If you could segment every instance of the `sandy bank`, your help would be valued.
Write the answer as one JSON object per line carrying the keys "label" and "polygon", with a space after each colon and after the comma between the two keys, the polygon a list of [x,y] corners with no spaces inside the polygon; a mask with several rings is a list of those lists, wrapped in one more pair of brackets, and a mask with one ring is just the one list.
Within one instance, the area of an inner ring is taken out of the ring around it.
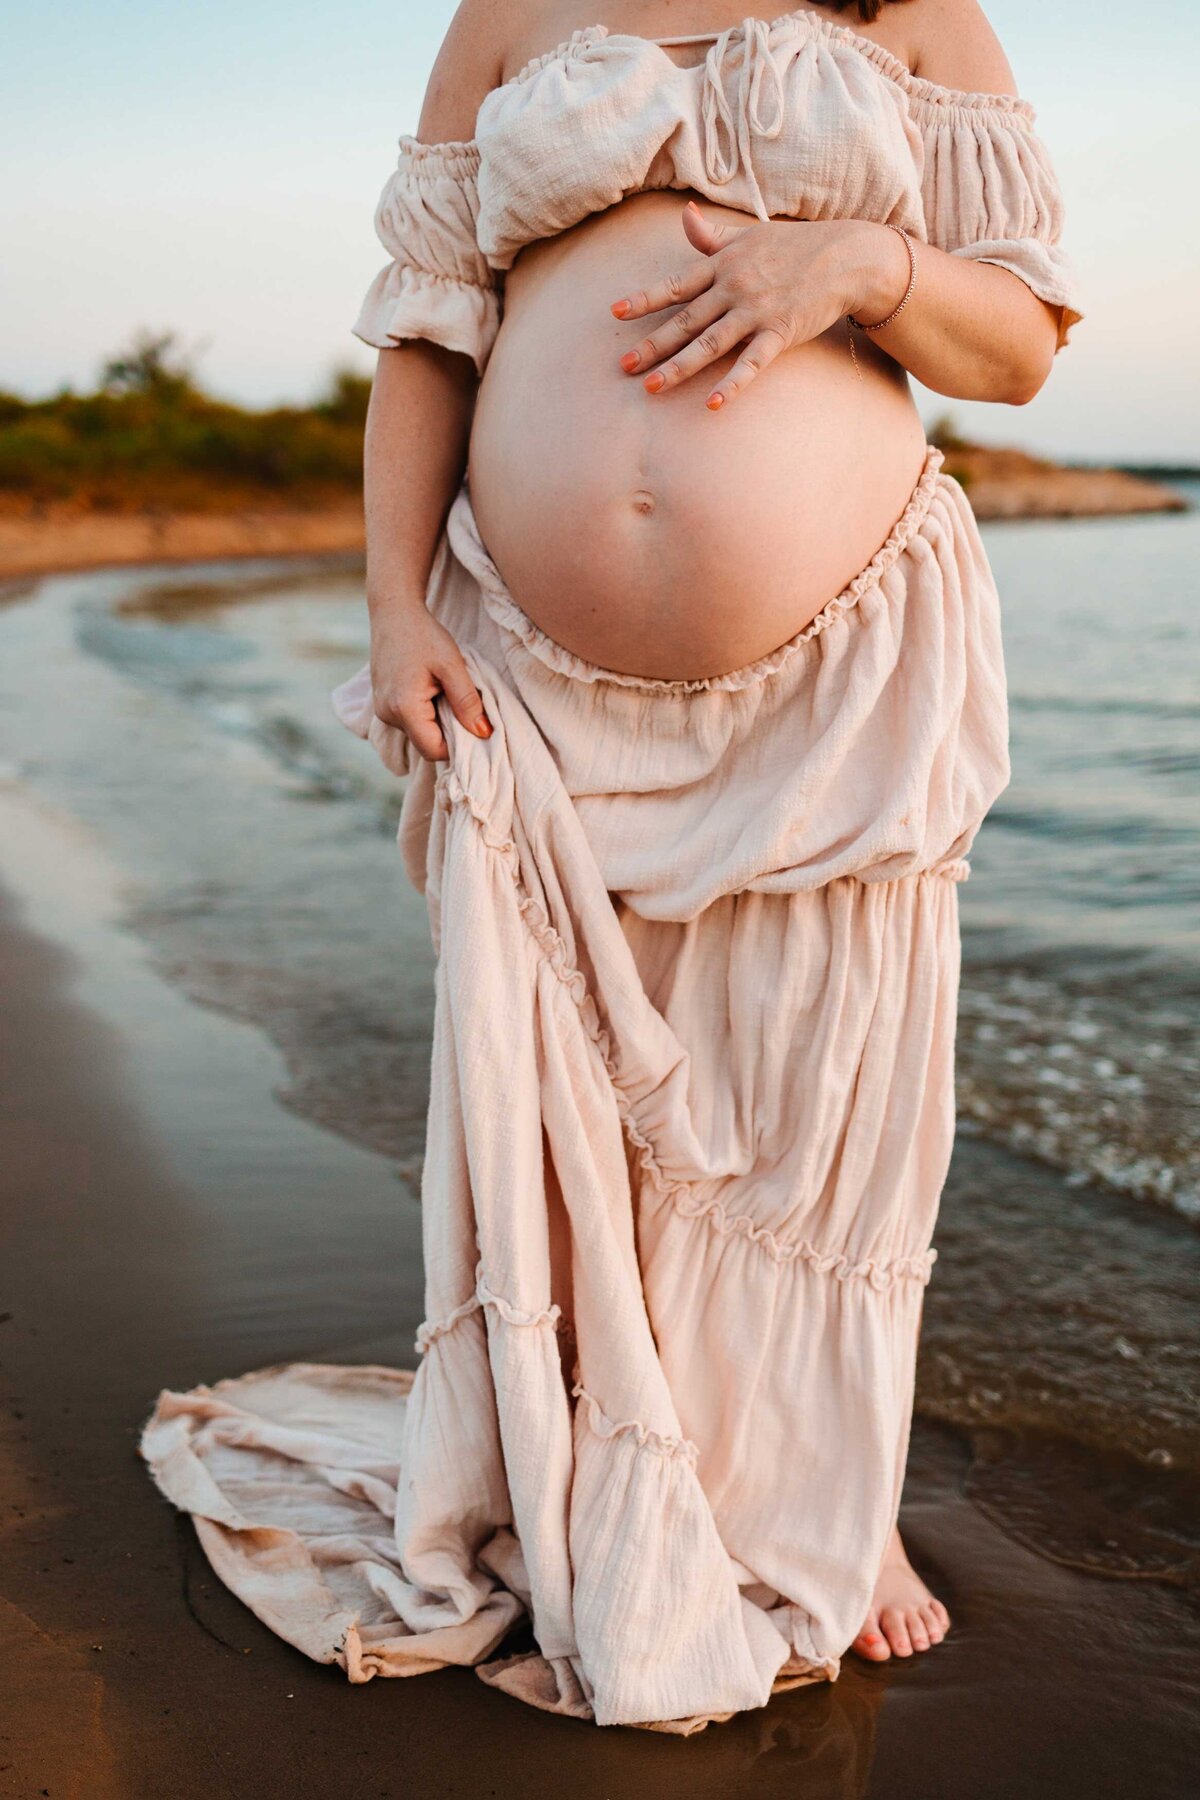
{"label": "sandy bank", "polygon": [[318,508],[234,508],[204,512],[165,511],[125,512],[91,510],[66,503],[45,505],[35,509],[0,511],[0,577],[12,579],[41,574],[107,566],[315,554],[362,549],[363,511],[357,499]]}
{"label": "sandy bank", "polygon": [[979,520],[1101,516],[1187,510],[1189,503],[1182,495],[1160,482],[1116,468],[1090,468],[1061,465],[1019,450],[965,446],[947,451],[945,471],[963,483]]}

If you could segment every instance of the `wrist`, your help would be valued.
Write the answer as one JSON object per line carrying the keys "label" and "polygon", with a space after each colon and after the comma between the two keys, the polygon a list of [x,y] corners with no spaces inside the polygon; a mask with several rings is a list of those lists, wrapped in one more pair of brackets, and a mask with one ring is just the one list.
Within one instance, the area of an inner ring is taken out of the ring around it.
{"label": "wrist", "polygon": [[392,584],[375,586],[368,581],[366,595],[372,633],[384,634],[394,626],[402,629],[412,617],[427,610],[424,592]]}
{"label": "wrist", "polygon": [[847,302],[843,310],[865,325],[873,325],[889,317],[899,305],[908,289],[911,271],[908,248],[899,232],[888,225],[865,221],[854,221],[851,247]]}

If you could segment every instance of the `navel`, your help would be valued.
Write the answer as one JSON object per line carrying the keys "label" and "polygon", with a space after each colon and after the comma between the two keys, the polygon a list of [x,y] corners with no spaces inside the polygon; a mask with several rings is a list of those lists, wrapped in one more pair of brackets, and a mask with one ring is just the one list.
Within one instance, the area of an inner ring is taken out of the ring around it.
{"label": "navel", "polygon": [[635,512],[644,516],[648,516],[654,512],[656,507],[655,495],[650,490],[643,488],[639,488],[632,493],[632,505]]}

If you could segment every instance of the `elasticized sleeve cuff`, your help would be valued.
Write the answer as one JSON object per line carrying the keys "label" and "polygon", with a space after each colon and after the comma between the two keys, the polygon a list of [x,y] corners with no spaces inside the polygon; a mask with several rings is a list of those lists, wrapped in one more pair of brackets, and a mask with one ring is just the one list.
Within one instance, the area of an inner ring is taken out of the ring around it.
{"label": "elasticized sleeve cuff", "polygon": [[479,151],[473,142],[427,145],[402,136],[397,167],[381,193],[375,216],[376,234],[393,259],[372,282],[352,330],[365,342],[382,349],[418,337],[470,356],[481,375],[500,325],[502,280],[480,252],[477,240]]}

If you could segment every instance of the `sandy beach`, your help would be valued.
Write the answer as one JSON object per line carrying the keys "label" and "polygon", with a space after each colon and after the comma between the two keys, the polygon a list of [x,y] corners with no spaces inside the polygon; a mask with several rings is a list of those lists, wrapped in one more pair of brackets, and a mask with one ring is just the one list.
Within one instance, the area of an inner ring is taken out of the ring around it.
{"label": "sandy beach", "polygon": [[[293,1359],[410,1365],[421,1306],[418,1180],[433,970],[421,901],[404,886],[391,836],[397,798],[390,780],[341,741],[324,696],[362,650],[359,572],[347,563],[67,577],[13,590],[0,615],[0,846],[3,1318],[0,1323],[5,1691],[0,1703],[0,1792],[96,1800],[452,1796],[799,1796],[807,1800],[1121,1800],[1183,1796],[1198,1752],[1196,1547],[1187,1530],[1195,1424],[1152,1384],[1171,1357],[1184,1390],[1200,1238],[1186,1220],[973,1135],[961,1137],[943,1206],[902,1524],[915,1560],[952,1609],[954,1633],[929,1656],[876,1668],[849,1659],[836,1685],[778,1696],[767,1708],[683,1741],[539,1716],[460,1671],[356,1688],[282,1644],[215,1580],[187,1523],[154,1492],[135,1447],[155,1393]],[[1105,1354],[1105,1419],[1072,1432],[1093,1338]],[[1136,1443],[1140,1425],[1172,1467],[1179,1490],[1102,1441]]]}
{"label": "sandy beach", "polygon": [[229,506],[202,512],[163,510],[105,512],[66,503],[0,511],[0,579],[18,579],[48,572],[154,563],[180,563],[208,559],[256,558],[362,550],[363,542],[362,504],[350,499],[342,505],[318,508]]}

